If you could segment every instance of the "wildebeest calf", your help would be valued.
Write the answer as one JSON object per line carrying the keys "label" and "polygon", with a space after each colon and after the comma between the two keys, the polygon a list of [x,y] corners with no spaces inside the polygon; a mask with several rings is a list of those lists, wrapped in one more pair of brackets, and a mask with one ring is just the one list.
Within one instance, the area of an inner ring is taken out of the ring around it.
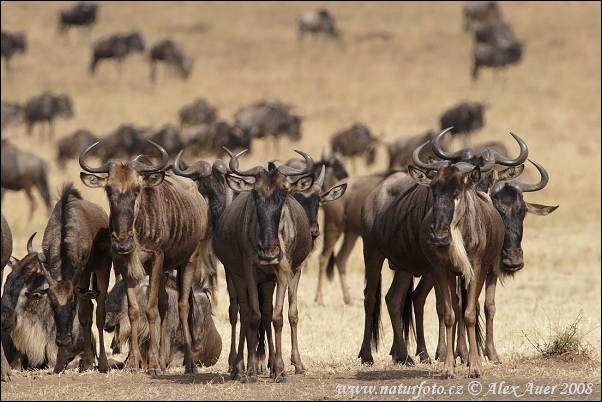
{"label": "wildebeest calf", "polygon": [[[73,117],[74,113],[73,107],[73,103],[69,95],[65,94],[56,94],[46,91],[41,94],[30,98],[25,104],[24,109],[24,119],[26,126],[26,133],[31,136],[35,124],[40,123],[47,122],[48,128],[48,138],[54,137],[54,120],[58,117],[69,119]],[[43,126],[41,126],[40,132],[43,133]]]}
{"label": "wildebeest calf", "polygon": [[102,38],[93,43],[93,52],[90,67],[90,74],[94,74],[99,61],[105,59],[113,59],[117,60],[117,64],[120,74],[123,60],[126,56],[134,52],[143,52],[145,49],[144,40],[139,32],[132,32],[128,34],[118,33]]}
{"label": "wildebeest calf", "polygon": [[192,59],[184,54],[180,46],[175,41],[170,38],[166,38],[155,43],[151,46],[149,58],[150,60],[150,81],[154,83],[156,79],[157,62],[165,62],[168,68],[174,69],[178,72],[182,79],[186,80],[189,76],[192,70],[194,64]]}

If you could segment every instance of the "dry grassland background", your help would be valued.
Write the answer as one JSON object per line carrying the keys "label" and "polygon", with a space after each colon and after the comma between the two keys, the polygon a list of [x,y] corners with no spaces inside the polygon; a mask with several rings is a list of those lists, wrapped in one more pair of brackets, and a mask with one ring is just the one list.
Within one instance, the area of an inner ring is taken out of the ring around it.
{"label": "dry grassland background", "polygon": [[[529,144],[529,157],[543,165],[551,176],[546,189],[524,196],[530,202],[561,206],[548,217],[527,216],[524,233],[525,268],[497,291],[496,342],[503,364],[497,367],[486,361],[483,386],[502,379],[513,385],[583,382],[593,384],[592,395],[547,396],[543,399],[600,399],[601,297],[600,252],[601,2],[501,2],[504,19],[512,24],[517,37],[526,41],[523,62],[497,74],[486,68],[476,83],[470,80],[472,38],[462,30],[460,2],[100,2],[98,22],[89,38],[70,31],[68,40],[54,37],[59,10],[72,2],[1,2],[1,29],[27,32],[28,52],[12,58],[13,76],[8,78],[3,64],[1,76],[1,100],[21,103],[45,90],[68,93],[74,101],[75,118],[56,121],[56,139],[85,127],[99,136],[125,123],[155,127],[178,122],[178,109],[201,96],[219,108],[219,116],[231,123],[237,108],[270,96],[294,105],[303,117],[303,137],[299,143],[282,142],[278,155],[261,140],[254,143],[254,153],[241,159],[241,168],[297,156],[292,149],[307,151],[318,160],[333,132],[360,121],[389,141],[438,128],[438,118],[445,109],[462,100],[489,102],[485,126],[471,141],[500,140],[517,153],[510,131],[519,135]],[[2,400],[65,400],[324,399],[372,399],[376,396],[337,394],[337,385],[428,384],[469,384],[466,367],[458,363],[456,380],[439,381],[437,375],[442,366],[419,364],[412,368],[393,365],[390,358],[391,330],[387,313],[383,311],[384,336],[372,367],[363,367],[357,357],[363,332],[363,265],[361,245],[358,241],[348,264],[353,305],[345,307],[338,279],[325,285],[325,307],[314,305],[318,265],[317,251],[312,254],[300,285],[300,350],[308,375],[296,376],[288,364],[289,384],[274,384],[264,375],[258,385],[228,382],[227,358],[230,333],[224,277],[220,271],[219,301],[213,313],[224,344],[219,363],[192,377],[178,369],[160,378],[114,371],[108,374],[67,372],[60,377],[43,371],[16,373],[11,383],[2,383]],[[92,40],[117,32],[134,30],[140,30],[148,47],[155,41],[171,35],[196,62],[187,82],[159,71],[157,84],[151,85],[146,54],[135,54],[124,61],[121,75],[113,61],[100,62],[95,77],[88,74]],[[63,182],[72,180],[85,197],[108,208],[103,191],[86,188],[79,179],[80,166],[72,160],[62,172],[55,163],[56,142],[25,134],[24,125],[2,131],[16,145],[46,159],[50,165],[50,184],[54,199]],[[10,192],[2,199],[2,209],[13,231],[15,257],[24,257],[27,237],[37,231],[34,247],[39,248],[48,216],[37,193],[39,207],[30,222],[25,194]],[[297,43],[295,18],[304,11],[319,7],[330,9],[343,33],[345,48],[320,38]],[[582,314],[578,332],[590,350],[588,356],[542,357],[528,340],[547,340]],[[426,333],[429,350],[433,356],[438,335],[433,295],[427,300]],[[383,147],[371,168],[359,161],[353,176],[384,170],[388,161]],[[289,327],[286,318],[283,338],[285,362],[290,352]],[[390,39],[357,40],[367,34],[390,33]],[[438,400],[473,398],[467,394],[439,396]],[[475,399],[518,399],[512,396],[482,395]],[[533,167],[528,165],[525,180],[538,180]],[[392,274],[384,267],[385,293]],[[383,398],[412,399],[410,395]],[[434,398],[423,394],[418,399]]]}

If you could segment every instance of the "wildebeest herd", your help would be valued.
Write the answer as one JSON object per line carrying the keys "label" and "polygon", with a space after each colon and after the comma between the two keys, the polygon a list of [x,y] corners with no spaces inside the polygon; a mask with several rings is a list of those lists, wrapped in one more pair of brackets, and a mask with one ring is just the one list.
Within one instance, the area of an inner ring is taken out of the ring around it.
{"label": "wildebeest herd", "polygon": [[[76,361],[80,370],[110,371],[103,337],[105,332],[114,333],[114,347],[129,350],[124,368],[159,375],[179,358],[186,374],[198,373],[198,366],[213,366],[220,357],[222,340],[212,320],[209,283],[215,280],[217,264],[223,264],[230,301],[231,344],[228,362],[231,378],[255,383],[264,358],[275,382],[287,381],[281,345],[284,297],[288,293],[295,373],[306,370],[296,347],[297,329],[296,292],[303,266],[322,234],[316,218],[322,205],[324,246],[320,256],[320,277],[338,267],[345,303],[351,303],[344,267],[357,238],[363,238],[366,279],[364,337],[358,357],[364,365],[373,363],[371,348],[379,345],[382,264],[386,258],[395,276],[386,298],[394,334],[391,358],[399,364],[413,364],[407,349],[410,310],[415,309],[418,333],[418,355],[422,361],[430,360],[421,329],[425,296],[435,288],[441,332],[435,358],[444,361],[443,378],[454,377],[456,353],[468,364],[470,377],[482,375],[478,321],[478,297],[485,283],[487,324],[485,356],[499,362],[493,339],[494,285],[522,268],[522,231],[526,212],[545,216],[558,208],[527,203],[522,193],[543,190],[549,179],[544,167],[530,160],[542,177],[537,185],[518,182],[528,155],[527,143],[513,134],[521,150],[515,159],[491,146],[470,145],[469,134],[483,127],[485,103],[464,101],[441,114],[439,128],[402,143],[388,144],[363,123],[357,122],[332,134],[330,154],[317,161],[308,153],[296,150],[304,160],[281,164],[274,160],[243,170],[239,162],[255,139],[270,138],[278,153],[280,136],[291,142],[301,140],[303,117],[279,99],[262,99],[235,112],[233,125],[219,119],[217,109],[201,98],[183,106],[178,115],[180,126],[169,124],[156,129],[124,124],[100,137],[83,128],[57,142],[57,162],[61,166],[77,158],[84,186],[103,190],[109,206],[108,215],[100,206],[84,199],[72,183],[65,183],[45,228],[41,251],[33,250],[31,236],[25,257],[9,261],[13,250],[9,223],[2,214],[2,266],[11,266],[2,297],[2,381],[11,380],[11,369],[50,367],[58,374]],[[30,188],[37,185],[49,211],[51,206],[44,163],[2,139],[2,190],[25,189],[35,210]],[[492,28],[476,29],[474,79],[482,66],[504,66],[520,60],[521,44]],[[52,139],[55,117],[71,118],[75,111],[69,96],[45,93],[28,102],[20,112],[30,136],[35,123],[47,121]],[[116,59],[119,65],[129,53],[146,49],[140,33],[114,35],[95,42],[89,71],[94,74],[101,59]],[[193,61],[169,37],[151,46],[151,82],[156,82],[156,62],[164,61],[186,79],[192,71]],[[389,171],[351,178],[337,157],[363,156],[370,166],[380,145],[389,150]],[[335,38],[341,34],[326,9],[299,17],[299,37],[322,32]],[[63,35],[69,25],[91,26],[96,20],[96,6],[62,11],[59,30]],[[444,139],[447,134],[465,134],[463,149],[452,152],[444,150]],[[181,155],[186,151],[190,157],[229,155],[227,161],[185,163]],[[489,61],[486,55],[501,48],[509,57]],[[92,331],[92,299],[96,304],[97,339]],[[334,246],[341,233],[345,234],[341,250],[335,253]],[[3,32],[3,57],[27,46],[15,45],[5,53]],[[321,278],[316,293],[316,302],[322,303]],[[109,289],[111,266],[118,281]],[[32,340],[23,335],[34,332],[41,338]],[[94,156],[101,164],[96,167],[90,161]],[[413,277],[422,277],[416,288]]]}

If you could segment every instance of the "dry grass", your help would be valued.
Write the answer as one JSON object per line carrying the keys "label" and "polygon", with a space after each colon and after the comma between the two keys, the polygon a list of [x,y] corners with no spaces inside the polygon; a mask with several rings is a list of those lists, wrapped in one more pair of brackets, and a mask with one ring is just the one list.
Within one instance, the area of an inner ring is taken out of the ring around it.
{"label": "dry grass", "polygon": [[[439,115],[448,107],[463,99],[490,102],[484,129],[474,137],[473,141],[499,140],[516,149],[509,132],[515,132],[529,144],[530,157],[547,168],[551,179],[545,190],[525,196],[528,201],[561,207],[548,217],[527,217],[523,242],[526,268],[497,292],[496,341],[504,365],[485,365],[485,381],[531,381],[552,384],[569,381],[594,382],[595,394],[572,399],[600,399],[600,331],[590,331],[582,340],[592,345],[592,359],[569,355],[559,358],[541,358],[522,332],[548,333],[550,322],[571,323],[581,310],[580,331],[601,327],[600,237],[601,23],[599,2],[504,2],[501,9],[518,37],[526,40],[525,58],[519,65],[498,74],[485,70],[476,84],[469,81],[471,38],[461,30],[461,2],[177,2],[101,2],[99,20],[90,38],[80,38],[72,31],[68,42],[54,38],[58,10],[70,2],[1,2],[1,29],[27,31],[29,51],[12,59],[14,74],[10,80],[2,67],[1,84],[2,101],[21,102],[46,90],[69,93],[75,102],[75,118],[56,122],[57,139],[83,127],[101,135],[124,123],[156,127],[177,120],[178,108],[200,96],[219,106],[219,116],[231,122],[237,108],[264,97],[276,97],[293,104],[304,117],[302,141],[283,145],[279,154],[259,142],[242,167],[295,157],[294,148],[319,156],[333,132],[356,121],[365,123],[377,134],[384,133],[387,141],[437,128]],[[267,381],[256,387],[228,382],[226,357],[230,333],[225,286],[220,287],[215,319],[224,342],[222,356],[215,367],[204,368],[199,376],[189,377],[177,371],[159,379],[117,372],[106,375],[69,372],[58,378],[41,372],[18,373],[11,384],[2,384],[2,400],[17,399],[349,399],[336,393],[336,385],[419,383],[426,378],[432,384],[440,367],[419,365],[413,369],[392,366],[388,352],[392,336],[387,316],[383,317],[385,333],[373,367],[362,367],[356,357],[362,339],[363,315],[363,265],[361,247],[356,245],[348,265],[354,306],[344,306],[338,282],[327,284],[323,309],[312,303],[317,282],[317,254],[313,256],[300,284],[300,354],[309,371],[306,377],[293,376],[284,389]],[[125,61],[121,76],[112,62],[101,62],[95,77],[88,76],[91,40],[116,32],[139,29],[149,44],[169,34],[195,59],[194,71],[187,82],[160,74],[154,87],[149,81],[149,67],[144,55],[135,55]],[[60,171],[54,161],[55,143],[36,137],[28,139],[22,126],[5,130],[2,135],[50,161],[51,189],[56,193],[64,181],[73,180],[85,198],[107,207],[103,193],[81,185],[77,161]],[[38,247],[49,215],[40,207],[30,222],[24,193],[7,193],[1,205],[15,237],[14,256],[23,257],[27,238],[35,231],[39,232],[33,247]],[[298,45],[293,21],[302,11],[321,5],[331,10],[343,30],[345,49],[321,39]],[[427,302],[427,342],[433,354],[436,343],[436,322],[432,295]],[[384,169],[388,159],[381,148],[375,167],[368,168],[359,161],[357,175]],[[354,41],[371,32],[391,32],[391,40]],[[467,383],[465,366],[458,366],[458,384]],[[537,180],[534,168],[528,165],[524,180]],[[288,355],[290,344],[285,326],[284,349]],[[392,278],[388,269],[382,270],[387,282]]]}

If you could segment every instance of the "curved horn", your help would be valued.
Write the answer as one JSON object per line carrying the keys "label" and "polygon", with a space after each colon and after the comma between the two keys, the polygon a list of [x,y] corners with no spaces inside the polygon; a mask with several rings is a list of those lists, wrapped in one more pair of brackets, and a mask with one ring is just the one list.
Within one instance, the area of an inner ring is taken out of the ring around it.
{"label": "curved horn", "polygon": [[[229,162],[229,166],[231,171],[236,174],[242,176],[254,176],[264,168],[260,166],[257,166],[253,168],[246,171],[240,171],[238,168],[238,160],[240,156],[244,153],[248,151],[248,149],[245,149],[240,152],[232,156]],[[230,152],[224,147],[229,154]]]}
{"label": "curved horn", "polygon": [[157,149],[161,154],[162,158],[161,162],[157,165],[153,166],[149,166],[145,164],[141,163],[136,160],[129,163],[138,173],[150,172],[154,172],[158,171],[162,169],[167,165],[169,157],[167,151],[163,147],[156,143],[152,141],[147,139],[147,141]]}
{"label": "curved horn", "polygon": [[531,192],[538,191],[544,188],[547,184],[549,180],[549,176],[545,168],[536,162],[529,159],[529,160],[538,170],[541,176],[540,181],[536,184],[530,184],[522,183],[517,180],[513,182],[518,188],[524,192]]}
{"label": "curved horn", "polygon": [[43,254],[39,252],[37,260],[40,267],[49,285],[52,286],[54,282],[54,280],[47,269],[46,268],[43,261],[39,258],[39,254]]}
{"label": "curved horn", "polygon": [[38,232],[34,232],[29,238],[27,242],[27,252],[28,254],[33,252],[33,247],[32,245],[33,239],[37,233]]}
{"label": "curved horn", "polygon": [[442,131],[435,136],[432,141],[432,149],[434,154],[439,158],[455,162],[464,161],[468,161],[474,157],[474,152],[473,148],[468,147],[464,148],[452,153],[444,151],[441,147],[441,141],[444,134],[453,128],[453,126]]}
{"label": "curved horn", "polygon": [[79,157],[79,163],[82,169],[90,173],[108,173],[112,167],[114,162],[110,161],[106,163],[102,166],[97,168],[93,168],[88,165],[85,161],[87,155],[99,142],[97,141],[82,152]]}
{"label": "curved horn", "polygon": [[492,150],[496,163],[501,165],[508,166],[517,166],[523,163],[527,160],[528,154],[528,148],[525,142],[518,136],[511,132],[510,133],[516,140],[519,144],[520,148],[519,156],[515,159],[510,159],[505,156],[500,154],[496,151]]}
{"label": "curved horn", "polygon": [[312,157],[308,154],[302,151],[296,150],[294,151],[300,154],[305,160],[306,165],[304,169],[299,170],[286,165],[278,167],[278,170],[282,173],[286,175],[303,175],[310,172],[313,168],[314,164]]}
{"label": "curved horn", "polygon": [[319,187],[321,189],[323,185],[325,176],[325,167],[323,164],[322,166],[319,177],[318,178],[315,182]]}
{"label": "curved horn", "polygon": [[436,170],[444,166],[448,165],[449,161],[445,160],[441,161],[441,160],[433,162],[428,164],[421,161],[419,156],[422,150],[425,146],[432,141],[427,141],[415,149],[412,154],[412,158],[415,165],[419,168],[426,170]]}
{"label": "curved horn", "polygon": [[180,162],[183,151],[182,149],[177,155],[172,166],[172,169],[177,175],[191,178],[197,176],[205,177],[211,174],[212,169],[208,162],[202,160],[196,162],[191,166],[185,169],[187,170],[182,170],[180,166]]}

